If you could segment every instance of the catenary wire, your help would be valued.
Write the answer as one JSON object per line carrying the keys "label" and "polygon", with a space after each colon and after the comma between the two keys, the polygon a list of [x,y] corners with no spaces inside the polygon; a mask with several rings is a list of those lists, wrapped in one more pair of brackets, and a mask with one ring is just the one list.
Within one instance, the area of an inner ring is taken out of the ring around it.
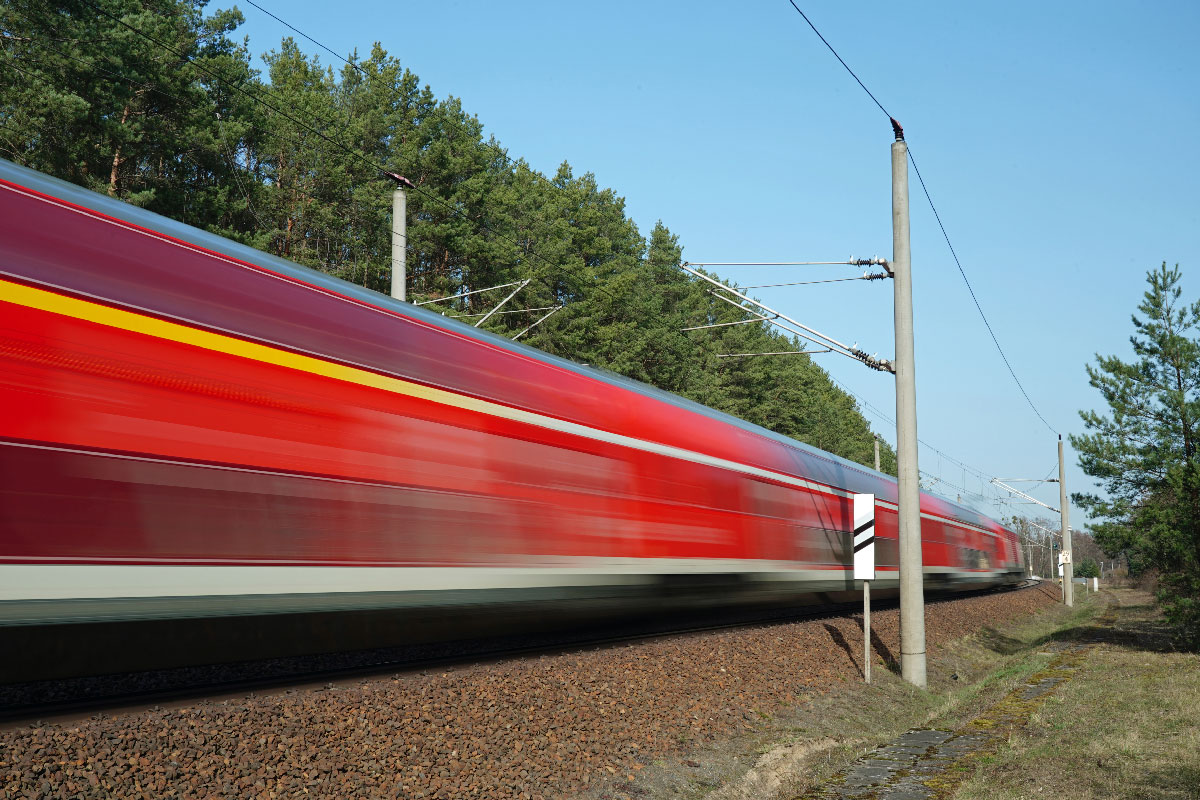
{"label": "catenary wire", "polygon": [[[1014,370],[983,310],[962,266],[922,176],[910,146],[908,146],[908,155],[927,200],[932,210],[958,269],[990,336],[1006,367],[1024,398],[1041,422],[1052,432],[1058,434],[1057,430],[1048,422],[1038,409],[1021,383]],[[864,91],[894,125],[898,125],[893,117],[821,33],[794,0],[788,1]]]}
{"label": "catenary wire", "polygon": [[290,23],[271,12],[252,0],[246,0],[247,3],[312,43],[323,49],[358,71],[369,79],[373,79],[373,76],[357,64],[348,59],[324,44],[294,26]]}
{"label": "catenary wire", "polygon": [[770,288],[822,284],[840,282],[870,280],[876,280],[887,277],[886,274],[881,273],[877,276],[859,276],[847,278],[831,279],[811,281],[743,286],[737,288],[748,290],[749,289]]}
{"label": "catenary wire", "polygon": [[884,114],[891,118],[892,116],[863,82],[854,72],[825,38],[808,17],[793,0],[789,0],[789,2],[842,65]]}
{"label": "catenary wire", "polygon": [[1008,358],[1000,344],[989,321],[963,268],[922,176],[910,146],[908,150],[909,159],[912,163],[920,184],[960,274],[994,344],[1010,374],[1027,403],[1044,425],[1053,433],[1058,434],[1057,430],[1048,422],[1035,405],[1016,374]]}

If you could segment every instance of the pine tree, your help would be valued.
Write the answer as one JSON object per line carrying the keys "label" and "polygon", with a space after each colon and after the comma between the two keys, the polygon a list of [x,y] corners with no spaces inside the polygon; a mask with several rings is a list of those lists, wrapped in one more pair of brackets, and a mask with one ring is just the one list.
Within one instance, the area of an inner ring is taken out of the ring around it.
{"label": "pine tree", "polygon": [[1108,554],[1126,554],[1133,571],[1158,570],[1161,599],[1168,616],[1195,642],[1200,642],[1200,459],[1196,456],[1200,429],[1200,301],[1189,305],[1181,302],[1180,269],[1163,266],[1147,274],[1148,287],[1133,319],[1132,349],[1137,360],[1128,363],[1114,356],[1097,356],[1097,365],[1088,367],[1089,380],[1108,404],[1108,413],[1080,412],[1088,433],[1070,438],[1084,472],[1098,480],[1108,496],[1076,495],[1074,500],[1102,522],[1093,528],[1096,539]]}
{"label": "pine tree", "polygon": [[250,127],[246,97],[227,88],[253,80],[245,48],[230,41],[229,34],[244,20],[238,10],[220,11],[205,18],[201,2],[146,0],[145,4],[113,0],[97,6],[72,0],[12,0],[0,7],[0,129],[0,156],[201,227],[230,228],[244,223],[232,193],[240,151]]}

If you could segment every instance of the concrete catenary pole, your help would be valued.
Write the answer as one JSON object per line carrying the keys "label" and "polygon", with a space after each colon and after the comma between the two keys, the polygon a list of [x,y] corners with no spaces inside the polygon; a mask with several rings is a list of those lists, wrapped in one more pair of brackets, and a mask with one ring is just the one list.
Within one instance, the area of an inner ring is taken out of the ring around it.
{"label": "concrete catenary pole", "polygon": [[894,295],[897,436],[901,653],[901,671],[903,679],[923,689],[927,686],[920,506],[915,389],[915,367],[909,227],[908,153],[901,126],[892,119],[895,139],[891,146],[892,186],[893,256],[892,264]]}
{"label": "concrete catenary pole", "polygon": [[877,472],[881,470],[880,447],[878,435],[874,436],[874,467]]}
{"label": "concrete catenary pole", "polygon": [[395,185],[392,197],[393,204],[392,227],[391,279],[390,296],[400,300],[406,300],[406,253],[407,243],[406,220],[406,189],[416,188],[414,184],[402,175],[390,172],[383,172],[384,176],[394,181]]}
{"label": "concrete catenary pole", "polygon": [[406,228],[406,195],[403,186],[398,182],[393,192],[392,268],[391,279],[391,296],[400,300],[406,300],[406,247],[407,243]]}
{"label": "concrete catenary pole", "polygon": [[1072,538],[1069,525],[1069,511],[1067,491],[1065,484],[1065,464],[1062,438],[1060,433],[1058,440],[1059,481],[1060,493],[1060,520],[1062,535],[1062,551],[1065,561],[1063,568],[1063,602],[1068,606],[1073,606],[1073,587]]}

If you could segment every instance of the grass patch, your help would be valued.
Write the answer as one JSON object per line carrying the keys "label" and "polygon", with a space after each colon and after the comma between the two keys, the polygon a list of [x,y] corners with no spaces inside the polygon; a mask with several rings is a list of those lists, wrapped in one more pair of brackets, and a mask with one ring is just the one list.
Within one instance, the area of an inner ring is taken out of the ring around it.
{"label": "grass patch", "polygon": [[1001,630],[988,629],[941,649],[929,663],[930,691],[922,692],[879,664],[871,687],[856,684],[814,699],[791,714],[783,736],[769,737],[760,747],[758,753],[825,740],[836,742],[795,767],[788,789],[792,798],[816,790],[859,758],[915,726],[956,730],[1049,664],[1055,655],[1041,650],[1051,640],[1071,638],[1075,629],[1088,628],[1107,604],[1093,596],[1079,598],[1072,609],[1056,604]]}
{"label": "grass patch", "polygon": [[[1092,629],[1091,623],[1106,606],[1105,600],[1090,595],[1078,599],[1073,607],[1053,606],[1002,631],[989,628],[947,647],[935,673],[931,667],[931,676],[937,676],[930,690],[944,692],[944,702],[938,703],[924,720],[913,724],[953,730],[968,721],[1049,664],[1055,654],[1042,648],[1054,640],[1072,640],[1080,628]],[[947,688],[946,675],[959,675],[960,679]]]}
{"label": "grass patch", "polygon": [[955,800],[1011,800],[1044,796],[1064,800],[1091,798],[1140,798],[1170,800],[1200,797],[1200,726],[1196,721],[1200,702],[1200,655],[1173,651],[1171,636],[1156,609],[1139,593],[1123,590],[1113,593],[1119,604],[1112,625],[1079,624],[1058,634],[1059,638],[1097,642],[1077,673],[1036,710],[1026,726],[1011,737],[994,756],[979,761],[974,775],[954,794]]}

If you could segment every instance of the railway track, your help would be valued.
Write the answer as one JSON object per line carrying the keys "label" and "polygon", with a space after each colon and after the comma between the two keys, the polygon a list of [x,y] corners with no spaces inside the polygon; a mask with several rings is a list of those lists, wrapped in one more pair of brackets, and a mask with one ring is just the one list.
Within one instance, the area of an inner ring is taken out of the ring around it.
{"label": "railway track", "polygon": [[[369,677],[389,672],[415,672],[471,663],[481,663],[581,649],[608,647],[650,639],[748,627],[847,617],[862,611],[858,602],[815,606],[699,613],[632,623],[592,625],[584,629],[378,649],[93,676],[0,686],[0,724],[6,727],[52,718],[61,718],[253,692],[273,692]],[[926,596],[928,605],[1029,588],[1039,582],[1029,580],[1015,586]],[[873,601],[872,610],[897,609],[898,599]]]}

